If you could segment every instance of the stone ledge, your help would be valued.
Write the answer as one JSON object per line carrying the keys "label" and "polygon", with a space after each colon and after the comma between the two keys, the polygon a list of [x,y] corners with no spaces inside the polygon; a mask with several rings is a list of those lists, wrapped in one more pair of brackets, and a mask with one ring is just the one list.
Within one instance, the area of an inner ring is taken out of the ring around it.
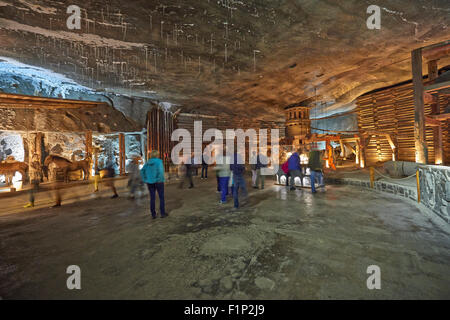
{"label": "stone ledge", "polygon": [[[374,188],[370,188],[370,181],[350,178],[329,178],[325,178],[326,183],[341,185],[343,184],[364,187],[374,191],[383,192],[402,197],[414,202],[414,203],[419,206],[417,193],[417,189],[413,187],[409,187],[385,181],[374,181]],[[423,178],[421,173],[421,196],[420,209],[425,209],[429,210],[444,220],[445,222],[450,223],[450,182],[446,181],[444,189],[441,188],[440,197],[442,205],[438,206],[439,211],[434,207],[431,206],[426,197],[424,199],[425,190],[425,186],[422,180]],[[448,211],[443,213],[442,210],[443,206]],[[448,172],[450,177],[450,171],[446,169]],[[441,191],[444,190],[445,194]]]}

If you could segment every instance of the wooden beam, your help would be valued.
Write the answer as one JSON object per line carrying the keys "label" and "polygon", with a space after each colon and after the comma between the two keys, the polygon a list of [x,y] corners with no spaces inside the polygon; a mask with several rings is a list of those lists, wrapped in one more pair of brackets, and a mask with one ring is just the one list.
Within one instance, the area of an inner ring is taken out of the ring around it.
{"label": "wooden beam", "polygon": [[425,127],[425,119],[424,108],[423,93],[424,91],[422,69],[422,53],[421,49],[417,49],[412,51],[411,56],[413,84],[414,94],[414,109],[415,113],[414,124],[414,136],[415,144],[416,162],[420,163],[427,164],[428,158],[428,149],[426,144]]}
{"label": "wooden beam", "polygon": [[425,116],[425,120],[426,126],[439,127],[441,126],[441,122],[440,121],[435,119],[430,116]]}
{"label": "wooden beam", "polygon": [[[352,153],[356,155],[357,153],[356,149],[351,146],[351,145],[346,142],[343,142],[344,145],[352,151]],[[358,143],[355,145],[358,146]]]}
{"label": "wooden beam", "polygon": [[443,82],[437,83],[425,86],[424,89],[426,92],[431,94],[439,92],[441,90],[445,89],[450,88],[450,81],[445,81]]}
{"label": "wooden beam", "polygon": [[39,97],[33,96],[12,94],[4,93],[0,93],[0,108],[25,109],[39,108],[40,109],[69,109],[88,108],[92,108],[96,107],[100,105],[108,105],[104,102],[88,101],[76,100],[62,99]]}
{"label": "wooden beam", "polygon": [[444,114],[431,115],[427,116],[430,118],[438,121],[445,121],[449,119],[450,119],[450,113],[442,113]]}
{"label": "wooden beam", "polygon": [[356,160],[355,159],[356,164],[359,164],[361,160],[360,143],[360,141],[357,141],[355,148],[355,152]]}
{"label": "wooden beam", "polygon": [[398,149],[392,138],[393,137],[389,134],[387,134],[385,135],[386,139],[387,139],[392,151],[392,160],[395,161],[398,159]]}
{"label": "wooden beam", "polygon": [[445,57],[450,55],[450,44],[447,43],[449,42],[443,42],[443,43],[428,47],[422,49],[424,58],[431,61],[436,60],[440,58]]}

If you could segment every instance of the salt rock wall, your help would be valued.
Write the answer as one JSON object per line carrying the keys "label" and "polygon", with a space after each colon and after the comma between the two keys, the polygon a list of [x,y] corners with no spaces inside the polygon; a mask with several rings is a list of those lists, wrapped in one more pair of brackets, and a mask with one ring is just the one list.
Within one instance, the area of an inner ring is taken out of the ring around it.
{"label": "salt rock wall", "polygon": [[93,143],[96,148],[99,148],[98,157],[98,167],[100,170],[112,165],[116,172],[119,173],[119,144],[117,136],[104,136],[93,136]]}
{"label": "salt rock wall", "polygon": [[142,156],[141,144],[140,137],[136,135],[126,135],[125,137],[126,155],[127,159],[131,159],[134,156]]}
{"label": "salt rock wall", "polygon": [[7,156],[12,156],[18,161],[24,161],[25,156],[24,153],[24,148],[22,136],[19,134],[7,132],[0,132],[0,161],[6,160]]}
{"label": "salt rock wall", "polygon": [[420,176],[420,187],[421,203],[433,211],[447,222],[450,223],[450,170],[448,167],[440,166],[419,166]]}
{"label": "salt rock wall", "polygon": [[64,133],[46,133],[44,139],[45,149],[46,155],[57,155],[63,157],[72,161],[72,156],[76,160],[84,159],[85,155],[85,139],[84,135],[76,134]]}

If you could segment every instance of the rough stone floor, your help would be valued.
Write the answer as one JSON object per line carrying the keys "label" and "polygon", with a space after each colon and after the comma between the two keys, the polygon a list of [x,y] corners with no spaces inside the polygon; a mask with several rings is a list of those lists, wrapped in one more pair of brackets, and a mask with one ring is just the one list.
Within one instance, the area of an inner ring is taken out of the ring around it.
{"label": "rough stone floor", "polygon": [[[410,202],[367,190],[360,190],[351,186],[327,186],[326,191],[313,195],[307,190],[289,191],[270,182],[263,191],[251,190],[247,204],[237,211],[231,211],[231,204],[218,205],[218,195],[215,191],[215,178],[196,181],[196,188],[180,190],[174,185],[166,186],[167,207],[171,215],[166,219],[151,220],[146,197],[139,204],[126,199],[125,194],[118,199],[101,198],[69,203],[58,209],[42,208],[32,211],[0,216],[0,296],[4,299],[22,298],[33,299],[228,299],[421,299],[450,298],[450,232],[448,226],[420,211]],[[66,287],[68,265],[78,265],[81,269],[81,290],[70,291]],[[367,290],[367,268],[370,264],[381,267],[381,290]],[[0,199],[1,204],[12,199]]]}

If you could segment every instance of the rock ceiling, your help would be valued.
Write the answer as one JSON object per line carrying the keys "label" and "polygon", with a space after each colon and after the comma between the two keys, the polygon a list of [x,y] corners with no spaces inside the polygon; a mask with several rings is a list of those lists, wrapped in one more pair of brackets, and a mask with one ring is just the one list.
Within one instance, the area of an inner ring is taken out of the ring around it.
{"label": "rock ceiling", "polygon": [[[329,106],[327,112],[341,111],[359,95],[371,90],[411,79],[410,54],[412,49],[450,39],[450,2],[446,0],[425,1],[397,0],[393,1],[333,0],[136,0],[55,1],[0,0],[0,56],[8,56],[23,62],[50,69],[89,87],[102,91],[111,91],[152,98],[182,105],[185,111],[215,114],[235,114],[274,120],[283,118],[281,111],[285,106],[315,97]],[[366,25],[368,5],[377,4],[381,9],[381,30],[369,30]],[[71,3],[81,7],[81,30],[69,30],[66,23],[68,17],[67,8]]]}

